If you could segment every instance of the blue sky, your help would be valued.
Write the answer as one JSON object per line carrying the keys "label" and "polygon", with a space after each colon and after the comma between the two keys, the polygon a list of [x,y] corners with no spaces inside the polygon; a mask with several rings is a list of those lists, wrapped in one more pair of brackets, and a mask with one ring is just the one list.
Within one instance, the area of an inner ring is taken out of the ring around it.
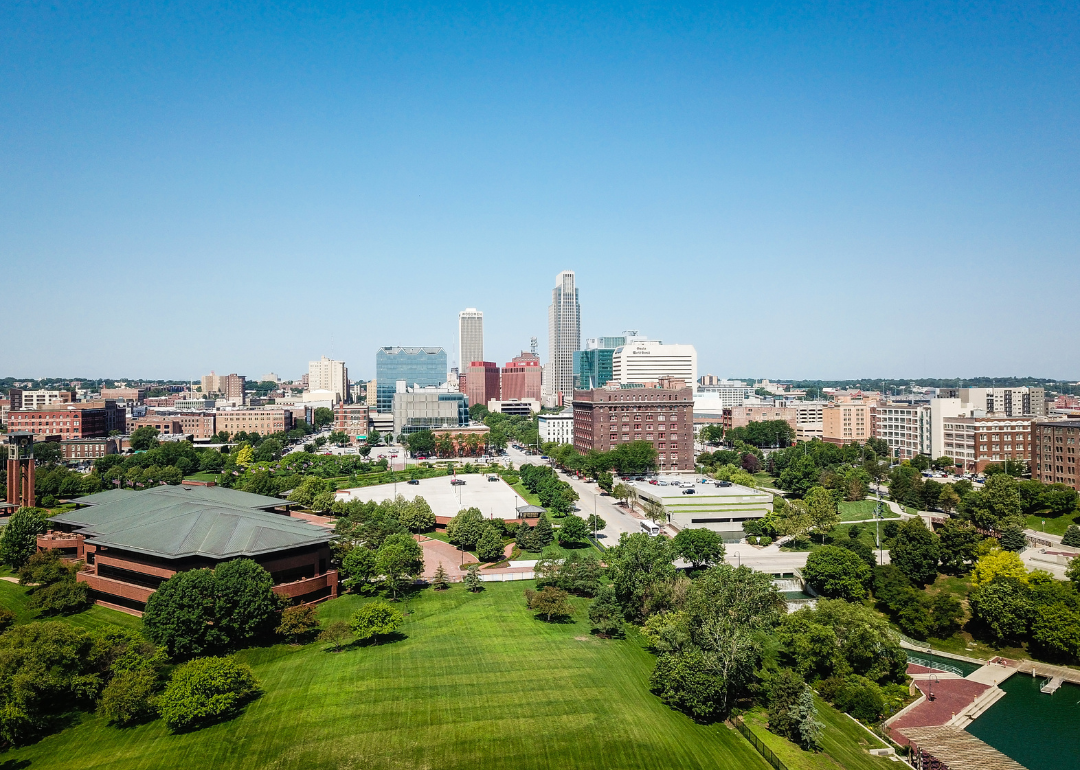
{"label": "blue sky", "polygon": [[486,312],[486,357],[503,363],[537,336],[546,354],[547,307],[557,271],[575,269],[581,295],[583,338],[634,328],[654,338],[697,345],[702,373],[781,378],[1024,375],[1080,379],[1080,276],[1080,11],[1075,3],[564,4],[420,3],[291,4],[99,3],[5,3],[0,10],[0,257],[4,279],[0,376],[194,377],[209,371],[295,376],[322,353],[346,360],[353,378],[374,376],[374,351],[380,345],[443,345],[454,356],[457,311],[474,305]]}

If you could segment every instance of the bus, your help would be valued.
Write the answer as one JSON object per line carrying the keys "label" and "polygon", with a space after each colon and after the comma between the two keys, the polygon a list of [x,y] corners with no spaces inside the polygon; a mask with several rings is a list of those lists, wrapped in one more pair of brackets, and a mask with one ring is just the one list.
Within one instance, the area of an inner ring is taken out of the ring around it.
{"label": "bus", "polygon": [[662,530],[661,526],[650,520],[644,520],[640,522],[640,527],[642,532],[652,537],[658,536]]}

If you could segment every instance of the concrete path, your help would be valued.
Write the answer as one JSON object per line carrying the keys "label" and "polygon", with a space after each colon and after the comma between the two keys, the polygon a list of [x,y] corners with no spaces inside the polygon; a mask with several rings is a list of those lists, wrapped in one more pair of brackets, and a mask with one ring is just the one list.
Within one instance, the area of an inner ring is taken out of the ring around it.
{"label": "concrete path", "polygon": [[461,552],[454,546],[440,540],[425,538],[419,534],[413,537],[418,540],[422,546],[424,558],[424,571],[422,577],[427,580],[432,580],[440,564],[442,565],[448,577],[451,582],[460,582],[465,572],[459,567],[463,563],[467,565],[473,563],[478,563],[477,559],[467,552]]}

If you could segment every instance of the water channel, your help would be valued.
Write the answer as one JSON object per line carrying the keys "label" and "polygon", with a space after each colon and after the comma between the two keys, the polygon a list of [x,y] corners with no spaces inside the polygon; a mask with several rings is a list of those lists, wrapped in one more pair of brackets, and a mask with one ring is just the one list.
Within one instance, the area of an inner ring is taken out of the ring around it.
{"label": "water channel", "polygon": [[999,686],[1007,693],[966,729],[972,734],[1023,765],[1030,770],[1076,770],[1080,765],[1080,686],[1065,683],[1052,695],[1039,692],[1046,678],[1016,673]]}

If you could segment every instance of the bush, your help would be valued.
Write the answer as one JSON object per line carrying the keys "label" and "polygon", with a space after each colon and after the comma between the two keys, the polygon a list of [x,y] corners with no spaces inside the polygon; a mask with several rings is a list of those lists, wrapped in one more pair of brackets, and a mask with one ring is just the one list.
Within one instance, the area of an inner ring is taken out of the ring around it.
{"label": "bush", "polygon": [[700,720],[710,720],[716,717],[721,709],[725,692],[724,680],[707,662],[701,651],[695,647],[680,653],[665,653],[659,656],[650,679],[650,688],[667,705],[685,712]]}
{"label": "bush", "polygon": [[841,598],[851,601],[858,601],[866,597],[866,588],[871,578],[871,568],[856,554],[849,550],[834,546],[825,546],[809,554],[802,573],[808,582],[820,593],[829,598]]}
{"label": "bush", "polygon": [[112,679],[103,691],[99,703],[98,712],[111,722],[120,725],[130,725],[149,719],[157,713],[157,697],[155,692],[157,685],[157,675],[152,667],[145,666],[129,671],[121,672]]}
{"label": "bush", "polygon": [[16,621],[16,616],[12,611],[4,607],[0,607],[0,634],[1,634],[14,625]]}
{"label": "bush", "polygon": [[76,582],[73,578],[33,589],[29,599],[28,606],[32,608],[41,610],[43,614],[49,615],[56,614],[69,614],[79,612],[87,608],[90,603],[88,583]]}
{"label": "bush", "polygon": [[166,725],[175,732],[192,729],[232,716],[258,692],[258,685],[251,668],[230,658],[218,657],[206,657],[193,660],[177,669],[170,680],[159,700],[159,711]]}
{"label": "bush", "polygon": [[284,637],[292,643],[310,635],[319,628],[318,609],[315,605],[308,604],[289,607],[282,612],[280,622],[274,632]]}
{"label": "bush", "polygon": [[377,645],[379,636],[392,634],[400,628],[404,620],[402,613],[388,603],[382,600],[375,600],[361,607],[353,613],[350,623],[350,628],[357,638],[361,640],[373,638]]}

